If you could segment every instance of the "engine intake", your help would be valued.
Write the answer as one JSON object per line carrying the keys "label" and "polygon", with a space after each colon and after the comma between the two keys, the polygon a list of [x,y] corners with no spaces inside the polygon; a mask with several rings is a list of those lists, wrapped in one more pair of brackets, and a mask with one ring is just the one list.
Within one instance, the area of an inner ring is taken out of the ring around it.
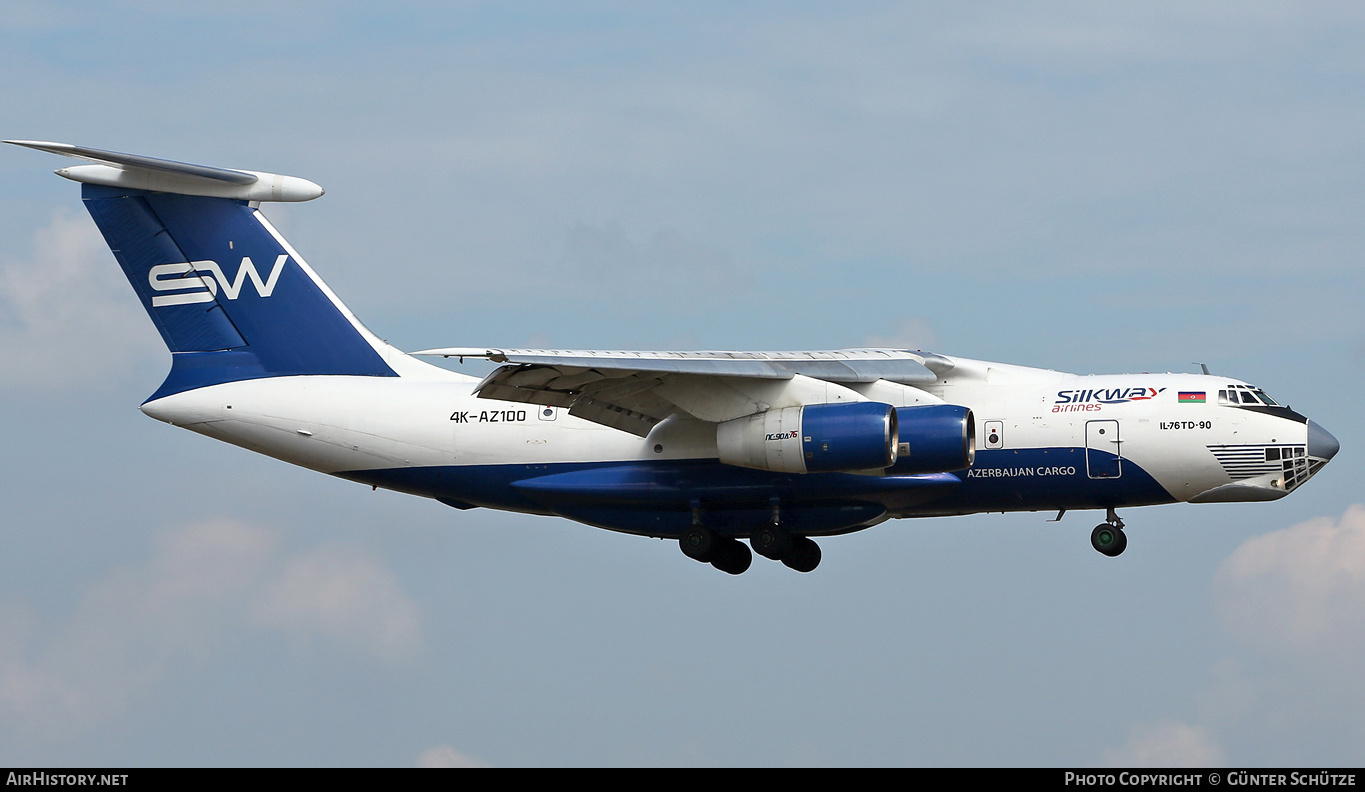
{"label": "engine intake", "polygon": [[974,461],[975,443],[975,420],[970,408],[957,405],[933,405],[896,408],[899,424],[899,445],[897,462],[886,473],[893,474],[938,473],[959,471],[970,467]]}
{"label": "engine intake", "polygon": [[888,404],[877,402],[855,402],[774,409],[718,424],[717,441],[720,460],[727,464],[771,471],[793,473],[880,470],[896,463],[899,443],[897,410]]}

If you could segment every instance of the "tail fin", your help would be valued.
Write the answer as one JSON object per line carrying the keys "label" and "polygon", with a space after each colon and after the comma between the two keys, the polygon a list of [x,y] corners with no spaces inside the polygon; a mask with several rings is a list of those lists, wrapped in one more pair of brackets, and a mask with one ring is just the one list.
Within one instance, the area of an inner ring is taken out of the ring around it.
{"label": "tail fin", "polygon": [[322,189],[301,179],[240,171],[228,171],[70,146],[22,143],[34,147],[101,163],[62,169],[58,174],[83,182],[82,199],[174,357],[171,373],[153,398],[217,383],[274,376],[307,375],[398,376],[385,357],[389,347],[364,328],[254,206],[256,200],[302,200],[320,195]]}

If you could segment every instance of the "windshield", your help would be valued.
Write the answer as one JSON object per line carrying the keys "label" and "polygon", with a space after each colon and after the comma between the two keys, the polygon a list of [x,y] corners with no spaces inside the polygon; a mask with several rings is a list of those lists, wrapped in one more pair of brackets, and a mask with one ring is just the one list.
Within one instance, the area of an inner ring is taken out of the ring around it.
{"label": "windshield", "polygon": [[1277,402],[1268,395],[1261,389],[1246,385],[1228,385],[1225,389],[1219,390],[1218,397],[1219,404],[1232,405],[1252,405],[1279,406]]}

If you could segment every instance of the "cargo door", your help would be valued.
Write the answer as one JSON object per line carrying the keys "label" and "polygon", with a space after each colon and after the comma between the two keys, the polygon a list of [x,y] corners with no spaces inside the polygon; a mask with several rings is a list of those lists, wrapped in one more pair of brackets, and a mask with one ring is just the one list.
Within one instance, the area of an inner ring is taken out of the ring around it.
{"label": "cargo door", "polygon": [[1086,460],[1088,476],[1093,479],[1109,479],[1121,477],[1121,443],[1119,431],[1119,422],[1115,420],[1096,420],[1086,422]]}

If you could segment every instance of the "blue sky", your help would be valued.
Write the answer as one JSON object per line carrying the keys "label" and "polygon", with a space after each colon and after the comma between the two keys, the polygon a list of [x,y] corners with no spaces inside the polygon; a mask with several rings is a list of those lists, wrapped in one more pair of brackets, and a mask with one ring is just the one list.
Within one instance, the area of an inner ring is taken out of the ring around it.
{"label": "blue sky", "polygon": [[135,408],[164,377],[169,358],[53,158],[15,148],[0,155],[0,620],[0,765],[851,765],[1360,764],[1365,727],[1365,534],[1357,401],[1365,359],[1362,269],[1365,157],[1365,13],[1352,3],[735,4],[241,3],[207,9],[162,2],[19,2],[0,19],[0,130],[6,138],[44,139],[311,178],[329,191],[316,202],[266,212],[367,325],[403,349],[455,345],[787,349],[893,344],[1083,373],[1212,369],[1262,386],[1335,433],[1342,453],[1304,490],[1273,504],[1171,506],[1126,512],[1130,549],[1111,561],[1087,546],[1096,515],[993,515],[897,522],[826,542],[824,564],[811,576],[764,564],[735,579],[684,559],[670,543],[616,535],[557,520],[450,508],[305,472],[146,419]]}

